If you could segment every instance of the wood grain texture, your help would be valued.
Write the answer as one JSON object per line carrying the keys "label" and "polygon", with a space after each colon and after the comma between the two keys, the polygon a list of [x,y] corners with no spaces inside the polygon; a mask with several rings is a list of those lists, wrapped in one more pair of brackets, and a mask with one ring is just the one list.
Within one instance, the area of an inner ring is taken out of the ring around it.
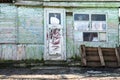
{"label": "wood grain texture", "polygon": [[82,52],[81,56],[82,66],[86,66],[87,65],[86,56],[86,52],[85,45],[81,45],[81,52],[82,50],[81,54]]}
{"label": "wood grain texture", "polygon": [[44,39],[42,38],[44,38],[44,34],[42,33],[44,33],[43,26],[43,9],[41,8],[36,8],[24,7],[20,7],[19,9],[18,7],[18,11],[19,23],[19,29],[18,27],[19,31],[19,34],[18,32],[19,38],[19,43],[34,43],[41,44],[39,43],[43,44],[44,43]]}
{"label": "wood grain texture", "polygon": [[18,45],[17,48],[17,60],[25,60],[26,58],[26,54],[25,49],[26,51],[26,45]]}
{"label": "wood grain texture", "polygon": [[[86,46],[84,50],[84,46],[82,44],[81,47],[81,51],[82,52],[81,59],[83,67],[84,66],[86,66],[90,67],[88,66],[93,67],[103,67],[101,66],[110,67],[119,67],[120,65],[118,64],[120,64],[119,60],[120,62],[119,49],[120,48],[107,48],[101,47],[103,48],[99,47],[97,49],[99,50],[95,52],[95,48],[97,47],[87,47],[86,49]],[[103,53],[105,53],[109,54],[110,52],[110,55],[106,55],[104,54],[103,56]],[[89,52],[93,54],[92,52],[94,52],[94,55],[90,55]],[[84,59],[84,54],[83,56],[84,52],[86,57]],[[86,61],[86,65],[84,64],[85,62],[83,61]],[[89,51],[85,50],[87,49],[89,49]],[[112,56],[111,54],[112,51]],[[93,50],[91,49],[93,48]],[[96,55],[97,54],[99,55]],[[85,59],[87,60],[84,60]]]}
{"label": "wood grain texture", "polygon": [[119,49],[115,48],[115,54],[117,59],[118,65],[119,67],[120,65],[120,56],[118,52],[118,50]]}
{"label": "wood grain texture", "polygon": [[0,11],[1,9],[0,18],[0,43],[15,43],[16,41],[16,20],[17,8],[15,6],[11,5],[7,4],[9,5],[4,5],[2,6],[1,4]]}
{"label": "wood grain texture", "polygon": [[99,46],[98,48],[98,52],[100,59],[100,61],[102,66],[105,66],[105,62],[104,59],[101,48]]}

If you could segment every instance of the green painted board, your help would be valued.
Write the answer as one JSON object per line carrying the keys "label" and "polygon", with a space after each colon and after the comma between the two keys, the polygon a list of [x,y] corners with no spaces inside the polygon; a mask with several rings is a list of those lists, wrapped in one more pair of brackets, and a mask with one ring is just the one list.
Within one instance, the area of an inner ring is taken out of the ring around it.
{"label": "green painted board", "polygon": [[43,9],[41,8],[27,7],[19,7],[18,9],[19,23],[19,34],[18,32],[19,38],[19,43],[44,43],[43,38],[44,31],[43,30]]}
{"label": "green painted board", "polygon": [[15,43],[16,41],[16,22],[17,8],[15,6],[8,4],[0,4],[0,43]]}
{"label": "green painted board", "polygon": [[27,45],[26,48],[26,59],[32,59],[37,60],[35,59],[42,60],[43,58],[43,56],[44,50],[42,45]]}

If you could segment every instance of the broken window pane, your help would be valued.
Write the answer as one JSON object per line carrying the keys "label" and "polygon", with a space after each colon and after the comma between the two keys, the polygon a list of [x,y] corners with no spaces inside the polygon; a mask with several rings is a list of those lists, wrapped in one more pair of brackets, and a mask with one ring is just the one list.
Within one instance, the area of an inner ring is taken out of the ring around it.
{"label": "broken window pane", "polygon": [[98,33],[96,32],[83,32],[83,40],[86,41],[99,41],[98,37]]}

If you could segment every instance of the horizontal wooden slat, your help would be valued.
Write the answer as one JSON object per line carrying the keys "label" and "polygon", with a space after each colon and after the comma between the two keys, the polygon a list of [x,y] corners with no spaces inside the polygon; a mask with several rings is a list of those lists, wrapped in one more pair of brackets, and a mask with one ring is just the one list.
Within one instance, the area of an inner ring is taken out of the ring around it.
{"label": "horizontal wooden slat", "polygon": [[99,62],[87,62],[87,66],[90,67],[100,67],[101,65],[101,63]]}
{"label": "horizontal wooden slat", "polygon": [[107,61],[117,61],[116,57],[114,56],[104,56],[104,60]]}
{"label": "horizontal wooden slat", "polygon": [[44,29],[43,25],[44,27],[42,20],[43,22],[43,15],[42,15],[44,11],[43,10],[42,8],[33,8],[22,7],[18,8],[19,13],[18,11],[19,22],[20,26],[19,24],[19,35],[18,33],[19,39],[19,43],[39,43],[43,44],[44,42],[44,35],[43,37],[44,33],[44,31],[43,27]]}
{"label": "horizontal wooden slat", "polygon": [[102,51],[107,51],[112,52],[110,51],[115,51],[115,48],[102,48],[101,47]]}
{"label": "horizontal wooden slat", "polygon": [[87,56],[86,59],[87,57],[87,61],[100,61],[100,60],[99,56]]}
{"label": "horizontal wooden slat", "polygon": [[[86,57],[87,61],[100,61],[100,60],[99,56],[88,56]],[[114,56],[104,56],[104,60],[107,61],[117,61],[116,57]]]}
{"label": "horizontal wooden slat", "polygon": [[115,52],[102,52],[104,56],[115,56]]}
{"label": "horizontal wooden slat", "polygon": [[98,51],[97,48],[91,47],[86,47],[86,51]]}
{"label": "horizontal wooden slat", "polygon": [[98,52],[86,52],[86,55],[89,56],[98,56]]}
{"label": "horizontal wooden slat", "polygon": [[106,67],[118,67],[118,66],[117,62],[110,62],[112,61],[104,63],[106,64]]}

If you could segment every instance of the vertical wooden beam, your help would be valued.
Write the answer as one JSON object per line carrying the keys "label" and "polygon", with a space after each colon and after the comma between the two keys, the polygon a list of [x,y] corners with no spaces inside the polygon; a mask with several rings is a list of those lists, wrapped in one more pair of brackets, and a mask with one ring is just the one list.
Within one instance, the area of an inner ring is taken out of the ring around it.
{"label": "vertical wooden beam", "polygon": [[101,48],[99,46],[98,48],[98,52],[100,59],[100,61],[102,66],[105,66],[105,62],[104,59]]}
{"label": "vertical wooden beam", "polygon": [[86,66],[87,64],[86,58],[86,54],[85,45],[81,45],[81,58],[82,66]]}
{"label": "vertical wooden beam", "polygon": [[118,65],[119,67],[120,65],[120,57],[118,53],[118,49],[116,47],[115,49],[115,54],[117,59]]}

